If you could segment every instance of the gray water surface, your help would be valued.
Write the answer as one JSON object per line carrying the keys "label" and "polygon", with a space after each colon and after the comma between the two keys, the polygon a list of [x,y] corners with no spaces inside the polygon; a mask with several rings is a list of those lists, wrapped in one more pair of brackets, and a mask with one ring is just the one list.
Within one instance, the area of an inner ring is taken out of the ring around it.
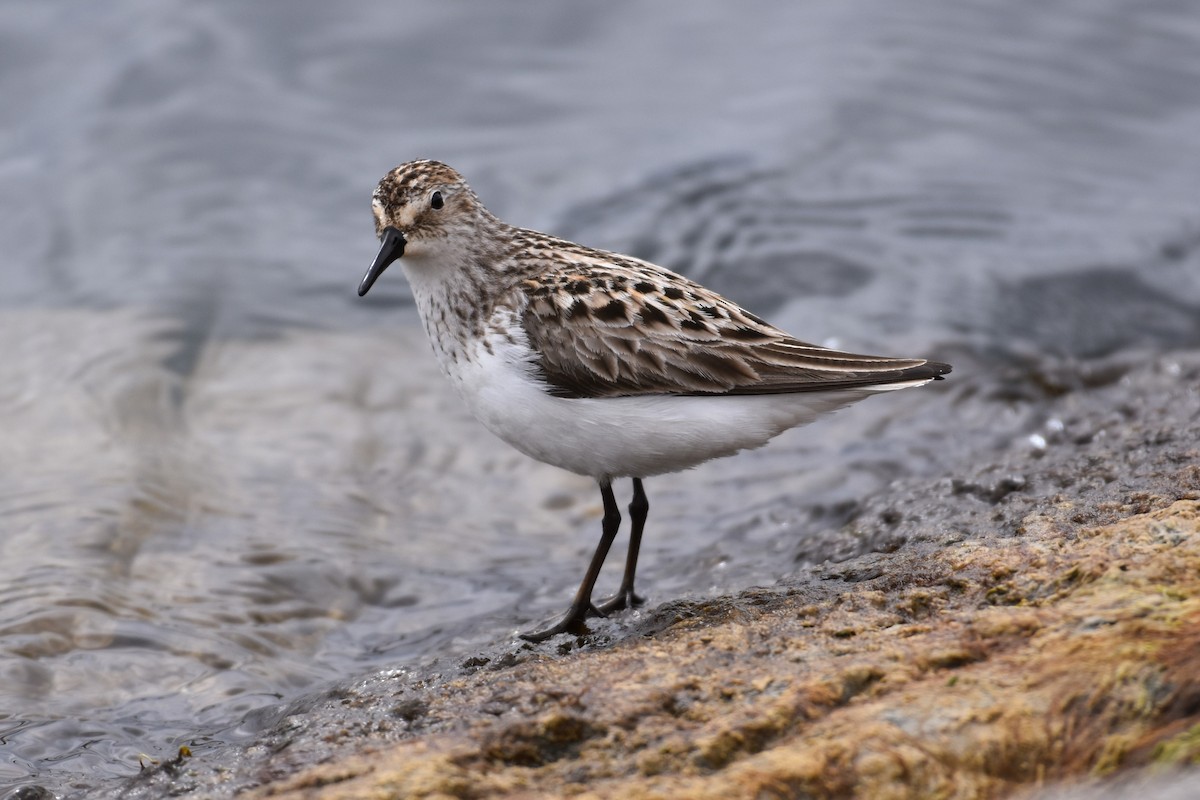
{"label": "gray water surface", "polygon": [[140,756],[159,758],[253,733],[253,712],[354,674],[464,652],[555,615],[573,592],[599,531],[599,497],[590,481],[526,460],[474,424],[435,368],[400,273],[388,273],[365,300],[354,291],[375,250],[368,199],[376,181],[399,161],[435,157],[460,169],[490,208],[508,221],[652,259],[725,293],[802,338],[854,350],[935,357],[956,364],[951,381],[865,403],[750,454],[648,482],[652,511],[639,577],[652,603],[773,582],[804,565],[899,544],[849,537],[841,527],[861,501],[893,480],[941,479],[952,464],[1042,430],[1030,406],[1056,366],[1131,354],[1200,349],[1200,10],[1185,2],[895,2],[525,4],[521,7],[134,0],[82,5],[13,0],[0,7],[0,526],[0,788],[36,783],[63,793],[137,771]]}

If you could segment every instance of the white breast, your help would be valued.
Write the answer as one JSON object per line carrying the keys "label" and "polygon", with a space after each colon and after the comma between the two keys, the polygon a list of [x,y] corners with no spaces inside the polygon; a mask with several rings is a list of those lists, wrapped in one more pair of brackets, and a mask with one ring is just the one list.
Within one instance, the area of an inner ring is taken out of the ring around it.
{"label": "white breast", "polygon": [[[644,477],[689,468],[711,459],[762,446],[772,437],[871,394],[871,389],[772,395],[688,396],[655,395],[615,398],[560,398],[547,393],[547,385],[537,377],[534,354],[511,311],[501,309],[492,321],[512,332],[511,338],[493,332],[485,341],[473,340],[455,360],[439,356],[443,369],[476,417],[492,432],[528,456],[575,473],[603,480],[629,476]],[[875,391],[923,383],[873,387]]]}

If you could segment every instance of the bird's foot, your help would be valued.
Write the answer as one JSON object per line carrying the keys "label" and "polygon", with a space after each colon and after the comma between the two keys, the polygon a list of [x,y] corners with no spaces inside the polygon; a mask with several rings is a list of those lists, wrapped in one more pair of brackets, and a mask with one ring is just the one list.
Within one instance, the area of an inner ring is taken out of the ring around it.
{"label": "bird's foot", "polygon": [[544,629],[519,634],[520,638],[533,643],[538,643],[562,633],[569,633],[577,636],[581,636],[591,633],[584,622],[588,616],[596,616],[603,617],[607,616],[606,610],[593,604],[589,603],[585,606],[578,606],[572,605],[562,619],[556,623]]}
{"label": "bird's foot", "polygon": [[604,614],[640,606],[646,602],[644,598],[634,593],[633,588],[622,586],[615,595],[599,602],[595,609]]}

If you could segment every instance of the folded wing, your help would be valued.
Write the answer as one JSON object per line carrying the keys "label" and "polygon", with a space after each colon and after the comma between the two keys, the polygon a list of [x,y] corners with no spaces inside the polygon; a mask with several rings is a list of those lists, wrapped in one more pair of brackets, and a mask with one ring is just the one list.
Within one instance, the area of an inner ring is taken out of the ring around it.
{"label": "folded wing", "polygon": [[541,373],[557,395],[567,397],[608,397],[651,394],[714,395],[770,394],[821,391],[931,380],[951,371],[949,365],[918,359],[893,358],[846,353],[799,341],[704,287],[645,263],[623,258],[610,273],[597,276],[595,263],[586,264],[589,274],[564,267],[519,285],[525,296],[523,323],[531,345],[539,353]]}

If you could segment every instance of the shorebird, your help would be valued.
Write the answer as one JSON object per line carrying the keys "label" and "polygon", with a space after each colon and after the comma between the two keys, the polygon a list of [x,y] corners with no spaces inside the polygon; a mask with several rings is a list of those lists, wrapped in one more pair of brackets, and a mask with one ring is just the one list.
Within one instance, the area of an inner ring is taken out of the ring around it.
{"label": "shorebird", "polygon": [[[661,266],[507,224],[488,211],[458,172],[439,162],[419,159],[390,170],[374,191],[372,205],[380,250],[357,289],[364,296],[390,264],[400,261],[439,365],[475,416],[494,434],[530,457],[597,480],[603,503],[602,536],[566,615],[552,625],[521,636],[535,643],[562,632],[585,633],[585,619],[640,604],[633,581],[649,506],[642,480],[766,444],[774,436],[876,393],[921,385],[952,371],[949,365],[920,358],[896,358],[845,353],[800,341],[709,289]],[[621,585],[613,597],[593,604],[593,587],[622,521],[611,482],[624,477],[632,478],[631,536]]]}

